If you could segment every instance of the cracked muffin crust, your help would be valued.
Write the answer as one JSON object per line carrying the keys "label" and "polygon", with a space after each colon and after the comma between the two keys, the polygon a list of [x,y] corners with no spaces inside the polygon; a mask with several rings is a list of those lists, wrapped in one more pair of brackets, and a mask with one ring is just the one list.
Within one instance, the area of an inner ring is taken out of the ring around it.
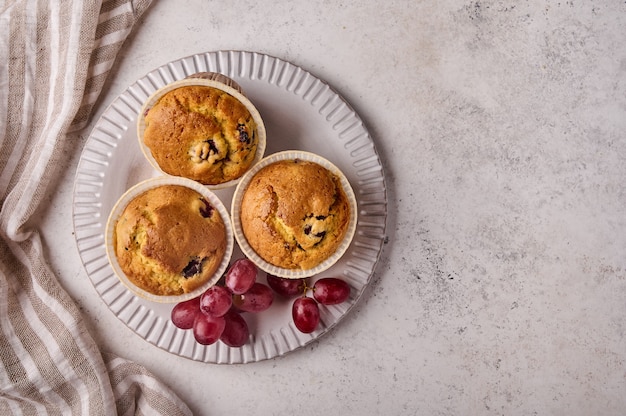
{"label": "cracked muffin crust", "polygon": [[349,224],[351,215],[349,202],[338,177],[319,164],[298,159],[277,161],[263,168],[253,176],[243,194],[241,202],[240,217],[243,234],[254,251],[267,262],[281,268],[306,270],[316,266],[332,255],[341,243]]}
{"label": "cracked muffin crust", "polygon": [[162,185],[144,192],[132,200],[124,210],[115,225],[113,239],[113,248],[121,269],[133,284],[153,294],[163,296],[178,295],[191,292],[211,278],[221,262],[226,250],[226,231],[224,222],[216,208],[200,194],[192,189],[177,185]]}
{"label": "cracked muffin crust", "polygon": [[257,124],[250,112],[243,103],[226,92],[210,86],[191,85],[180,87],[168,92],[155,103],[145,114],[145,129],[142,140],[161,169],[166,173],[195,180],[205,185],[218,185],[238,178],[249,169],[256,155],[258,142]]}

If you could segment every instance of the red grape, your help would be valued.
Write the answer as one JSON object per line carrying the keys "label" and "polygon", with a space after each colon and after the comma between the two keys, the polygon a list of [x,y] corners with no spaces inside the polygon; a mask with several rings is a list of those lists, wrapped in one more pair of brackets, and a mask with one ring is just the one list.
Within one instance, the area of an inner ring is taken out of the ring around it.
{"label": "red grape", "polygon": [[225,321],[225,327],[220,339],[222,342],[231,347],[240,347],[245,344],[249,337],[249,329],[246,321],[239,313],[234,310],[231,310],[224,315]]}
{"label": "red grape", "polygon": [[264,284],[256,282],[252,286],[248,291],[242,294],[233,295],[233,305],[239,309],[246,312],[254,312],[254,313],[263,311],[269,308],[273,302],[273,292],[271,288]]}
{"label": "red grape", "polygon": [[292,318],[295,325],[298,330],[304,333],[312,333],[317,327],[320,320],[320,314],[317,302],[312,298],[303,296],[296,299],[293,304],[292,309]]}
{"label": "red grape", "polygon": [[306,287],[305,279],[295,279],[283,278],[268,274],[267,275],[267,282],[270,287],[276,292],[280,295],[286,297],[290,297],[304,294]]}
{"label": "red grape", "polygon": [[248,291],[253,285],[255,283],[258,270],[257,266],[250,260],[246,258],[242,258],[235,261],[230,267],[225,276],[225,285],[235,294],[242,294]]}
{"label": "red grape", "polygon": [[194,321],[193,328],[193,334],[196,341],[201,344],[208,345],[215,343],[219,339],[223,332],[225,327],[225,317],[216,317],[207,315],[203,313],[198,313]]}
{"label": "red grape", "polygon": [[313,286],[313,297],[320,303],[326,305],[332,305],[344,302],[350,296],[350,286],[344,281],[338,278],[323,278],[316,281]]}
{"label": "red grape", "polygon": [[200,310],[205,314],[217,317],[222,316],[229,310],[232,304],[232,295],[228,289],[222,286],[215,285],[206,290],[200,297]]}
{"label": "red grape", "polygon": [[197,297],[190,300],[184,301],[179,303],[174,306],[171,312],[171,320],[173,324],[177,327],[181,329],[189,329],[193,327],[194,320],[196,316],[200,311],[199,307],[201,298]]}

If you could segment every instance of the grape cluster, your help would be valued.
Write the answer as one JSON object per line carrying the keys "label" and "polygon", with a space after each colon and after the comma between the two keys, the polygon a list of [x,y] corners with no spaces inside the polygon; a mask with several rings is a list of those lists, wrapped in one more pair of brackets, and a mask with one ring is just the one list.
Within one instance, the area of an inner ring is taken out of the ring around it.
{"label": "grape cluster", "polygon": [[208,289],[199,297],[176,304],[171,312],[171,321],[177,327],[183,329],[192,329],[196,342],[205,345],[210,345],[220,340],[227,345],[233,347],[239,347],[245,344],[249,337],[249,331],[247,323],[240,312],[248,312],[257,313],[267,309],[273,304],[273,291],[266,285],[256,281],[258,270],[257,266],[250,260],[246,258],[242,258],[235,261],[229,268],[224,277],[223,285],[219,284],[213,286]]}
{"label": "grape cluster", "polygon": [[[292,318],[295,325],[298,330],[304,333],[311,333],[319,326],[320,317],[319,304],[328,305],[332,305],[341,303],[348,299],[350,292],[350,287],[344,280],[334,277],[319,278],[312,286],[308,287],[306,279],[292,279],[282,278],[268,274],[267,277],[267,283],[275,292],[284,297],[291,297],[298,296],[294,301],[292,305]],[[313,294],[313,298],[306,295],[310,289]]]}

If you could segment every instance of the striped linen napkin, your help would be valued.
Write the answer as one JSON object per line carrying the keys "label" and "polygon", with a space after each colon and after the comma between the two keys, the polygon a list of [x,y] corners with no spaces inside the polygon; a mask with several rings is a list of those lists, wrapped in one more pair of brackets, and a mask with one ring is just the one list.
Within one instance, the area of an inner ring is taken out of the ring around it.
{"label": "striped linen napkin", "polygon": [[71,415],[138,414],[189,415],[191,411],[172,391],[143,367],[118,357],[102,354],[89,333],[78,309],[46,264],[40,237],[30,220],[51,187],[57,162],[62,156],[67,132],[85,125],[120,47],[151,0],[0,0],[0,378],[0,414],[42,415],[47,414]]}

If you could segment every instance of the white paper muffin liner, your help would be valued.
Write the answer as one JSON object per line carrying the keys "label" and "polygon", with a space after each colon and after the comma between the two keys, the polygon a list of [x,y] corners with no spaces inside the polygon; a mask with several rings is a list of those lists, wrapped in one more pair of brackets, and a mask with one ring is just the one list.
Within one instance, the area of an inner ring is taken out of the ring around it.
{"label": "white paper muffin liner", "polygon": [[[259,268],[268,273],[279,277],[295,279],[308,277],[316,275],[326,270],[335,264],[344,254],[350,245],[357,227],[357,206],[356,197],[350,184],[342,171],[325,158],[310,152],[294,150],[287,150],[267,156],[243,175],[234,192],[231,204],[231,217],[234,236],[243,254],[255,263]],[[245,191],[255,174],[263,168],[273,163],[284,160],[293,160],[295,159],[313,162],[323,166],[337,176],[348,199],[351,213],[348,227],[341,243],[333,254],[321,263],[311,269],[289,269],[278,267],[262,259],[249,244],[243,232],[240,216],[241,202]]]}
{"label": "white paper muffin liner", "polygon": [[[144,299],[160,303],[176,303],[191,299],[199,296],[210,287],[216,284],[226,270],[232,257],[234,246],[233,232],[228,210],[217,196],[203,185],[190,179],[170,176],[164,176],[148,179],[139,183],[127,190],[118,200],[111,211],[106,225],[105,236],[106,253],[113,270],[123,285],[136,295]],[[226,249],[223,257],[214,274],[201,286],[191,292],[179,295],[166,296],[156,295],[136,286],[125,274],[120,267],[114,248],[114,229],[118,219],[128,204],[136,197],[149,190],[164,185],[178,185],[193,189],[202,195],[219,213],[225,225],[226,239]]]}
{"label": "white paper muffin liner", "polygon": [[[221,74],[216,73],[205,72],[191,75],[184,79],[173,82],[155,91],[146,101],[143,105],[137,118],[137,135],[140,149],[147,160],[154,169],[164,175],[173,176],[163,171],[153,156],[151,151],[144,143],[143,138],[146,127],[145,120],[145,116],[150,108],[152,108],[161,97],[167,93],[178,88],[186,86],[206,86],[216,88],[229,94],[241,102],[248,110],[252,116],[257,126],[257,148],[255,156],[251,164],[251,167],[260,161],[264,156],[266,145],[266,129],[262,118],[259,112],[252,102],[247,98],[239,85],[231,79]],[[206,187],[213,190],[226,188],[234,186],[238,183],[241,177],[219,184],[207,184]]]}

